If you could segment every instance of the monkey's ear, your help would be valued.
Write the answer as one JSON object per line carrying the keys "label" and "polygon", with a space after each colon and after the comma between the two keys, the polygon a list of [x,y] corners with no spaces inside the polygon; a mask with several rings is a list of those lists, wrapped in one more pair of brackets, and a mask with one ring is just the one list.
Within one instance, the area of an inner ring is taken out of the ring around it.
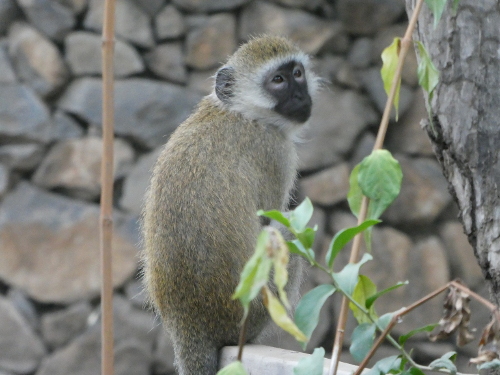
{"label": "monkey's ear", "polygon": [[221,101],[225,103],[229,103],[230,99],[233,95],[234,84],[235,82],[234,73],[234,69],[230,67],[224,67],[217,72],[215,82],[215,92],[217,96]]}

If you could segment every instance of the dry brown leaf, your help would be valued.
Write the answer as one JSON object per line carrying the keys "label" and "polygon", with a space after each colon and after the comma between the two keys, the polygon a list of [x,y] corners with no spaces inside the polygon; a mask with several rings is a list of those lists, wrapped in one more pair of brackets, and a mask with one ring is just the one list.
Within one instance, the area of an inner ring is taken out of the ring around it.
{"label": "dry brown leaf", "polygon": [[444,304],[444,311],[443,316],[439,322],[438,332],[434,334],[429,335],[430,341],[436,341],[440,339],[447,338],[456,331],[457,333],[457,345],[462,346],[473,340],[474,336],[472,332],[469,328],[471,312],[469,305],[470,299],[468,294],[450,285],[448,294],[445,299]]}
{"label": "dry brown leaf", "polygon": [[497,310],[493,312],[492,317],[490,321],[483,330],[481,338],[479,344],[478,353],[478,357],[470,359],[470,363],[479,364],[492,361],[492,360],[500,358],[500,312],[497,308]]}

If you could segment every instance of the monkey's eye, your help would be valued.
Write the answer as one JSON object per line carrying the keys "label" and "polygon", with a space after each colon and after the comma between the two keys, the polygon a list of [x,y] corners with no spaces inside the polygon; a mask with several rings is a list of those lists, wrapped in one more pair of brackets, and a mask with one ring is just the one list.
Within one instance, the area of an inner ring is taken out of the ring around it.
{"label": "monkey's eye", "polygon": [[296,69],[293,73],[293,74],[295,78],[299,78],[302,77],[302,71],[300,69]]}
{"label": "monkey's eye", "polygon": [[280,83],[284,82],[284,78],[280,75],[277,75],[273,77],[272,82],[275,83]]}

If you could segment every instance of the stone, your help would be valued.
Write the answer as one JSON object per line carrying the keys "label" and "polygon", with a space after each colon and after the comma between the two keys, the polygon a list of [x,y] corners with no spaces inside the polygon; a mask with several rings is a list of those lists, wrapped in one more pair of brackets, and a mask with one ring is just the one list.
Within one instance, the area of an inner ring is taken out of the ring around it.
{"label": "stone", "polygon": [[42,145],[34,143],[29,143],[25,144],[8,144],[0,147],[0,163],[6,166],[10,169],[24,171],[29,171],[34,169],[41,161],[45,153],[45,147]]}
{"label": "stone", "polygon": [[210,1],[198,0],[174,0],[173,4],[181,9],[191,13],[210,13],[217,12],[226,11],[238,8],[245,4],[250,2],[250,0],[214,0]]}
{"label": "stone", "polygon": [[428,116],[425,104],[424,96],[417,94],[413,96],[412,102],[407,112],[401,118],[395,126],[390,128],[387,134],[386,142],[387,148],[393,152],[396,152],[420,156],[432,156],[434,155],[431,143],[428,136],[421,126],[421,121]]}
{"label": "stone", "polygon": [[[116,35],[132,43],[144,48],[149,48],[154,46],[154,41],[150,18],[143,9],[138,6],[134,0],[118,0],[115,5],[115,27]],[[102,31],[104,4],[101,0],[90,0],[89,8],[84,21],[84,27],[88,29],[100,32]]]}
{"label": "stone", "polygon": [[[151,314],[134,308],[123,297],[115,296],[113,300],[114,321],[115,355],[115,366],[117,374],[147,374],[146,369],[152,365],[152,348],[157,336],[157,329],[153,329],[153,322]],[[53,352],[41,365],[36,375],[87,375],[100,373],[101,341],[100,320],[97,320],[93,325],[67,345]]]}
{"label": "stone", "polygon": [[431,224],[451,201],[451,197],[448,191],[448,185],[442,174],[441,169],[436,161],[424,158],[412,159],[397,154],[396,159],[400,162],[403,173],[403,180],[401,190],[399,195],[396,199],[382,216],[384,222],[400,225],[416,225]]}
{"label": "stone", "polygon": [[133,338],[125,342],[118,345],[115,350],[115,359],[116,363],[115,370],[117,374],[125,375],[149,374],[152,361],[152,355],[151,351],[147,351]]}
{"label": "stone", "polygon": [[11,301],[4,297],[0,296],[0,327],[0,369],[22,374],[31,373],[36,370],[42,359],[46,353],[46,349],[41,340],[33,331],[25,320],[16,309]]}
{"label": "stone", "polygon": [[0,199],[2,199],[7,192],[9,188],[10,182],[10,174],[8,169],[2,164],[0,164]]}
{"label": "stone", "polygon": [[369,132],[365,132],[361,137],[355,146],[353,152],[349,161],[351,168],[352,169],[363,160],[366,156],[370,155],[373,150],[375,143],[376,139],[374,135]]}
{"label": "stone", "polygon": [[[202,97],[199,93],[171,84],[144,79],[135,78],[115,81],[115,133],[120,136],[128,137],[142,146],[151,149],[166,142],[168,135],[183,121],[187,118]],[[102,112],[102,105],[101,101],[102,93],[101,80],[96,78],[84,78],[73,81],[58,102],[57,106],[61,109],[74,114],[85,120],[91,124],[101,126]]]}
{"label": "stone", "polygon": [[[10,285],[20,289],[37,301],[45,303],[70,303],[77,300],[98,296],[100,292],[99,220],[99,206],[74,200],[43,191],[25,182],[20,182],[13,191],[6,195],[0,207],[0,256],[3,260],[0,264],[0,278]],[[137,250],[134,245],[138,239],[136,221],[117,213],[114,218],[115,228],[113,239],[113,286],[118,287],[134,274],[137,264]]]}
{"label": "stone", "polygon": [[56,110],[53,115],[51,119],[49,129],[48,131],[50,140],[53,141],[58,141],[82,137],[84,133],[83,128],[79,125],[77,121],[62,111]]}
{"label": "stone", "polygon": [[301,179],[299,183],[301,189],[304,195],[308,196],[312,201],[314,203],[324,206],[332,206],[346,200],[347,194],[349,190],[349,168],[347,163],[342,163],[335,166]]}
{"label": "stone", "polygon": [[299,170],[314,170],[332,165],[341,161],[344,155],[350,151],[355,140],[367,125],[373,122],[377,117],[365,97],[353,91],[333,88],[329,90],[322,90],[317,96],[309,125],[304,131],[302,137],[304,141],[298,144]]}
{"label": "stone", "polygon": [[214,89],[214,77],[217,71],[217,68],[205,71],[190,71],[188,78],[187,87],[204,95],[210,94]]}
{"label": "stone", "polygon": [[0,0],[0,35],[3,35],[8,29],[12,21],[19,17],[21,13],[15,1],[13,0]]}
{"label": "stone", "polygon": [[319,59],[318,59],[316,64],[318,71],[318,75],[328,83],[334,83],[344,87],[357,89],[361,88],[361,83],[357,75],[353,70],[348,62],[343,58],[332,54],[328,54]]}
{"label": "stone", "polygon": [[[17,78],[16,76],[6,48],[0,47],[0,84],[13,83],[17,83]],[[1,6],[1,0],[0,1],[0,8]]]}
{"label": "stone", "polygon": [[133,214],[137,215],[141,214],[144,197],[150,181],[152,169],[160,153],[163,149],[162,145],[153,151],[140,157],[137,162],[130,171],[130,173],[126,176],[123,187],[123,192],[119,204],[121,208]]}
{"label": "stone", "polygon": [[175,371],[174,362],[174,355],[173,344],[171,340],[169,335],[165,329],[162,329],[159,333],[158,338],[153,355],[154,372],[159,374],[168,373],[172,373]]}
{"label": "stone", "polygon": [[357,69],[367,69],[371,64],[372,58],[373,40],[367,37],[363,37],[355,40],[352,45],[347,57],[347,59],[351,66]]}
{"label": "stone", "polygon": [[99,374],[101,371],[101,358],[100,347],[101,333],[97,326],[93,326],[92,328],[86,331],[68,344],[60,349],[53,352],[44,360],[35,375],[64,375],[68,374],[77,375],[84,375]]}
{"label": "stone", "polygon": [[85,331],[88,318],[92,311],[90,303],[86,301],[78,302],[64,309],[44,314],[41,319],[41,333],[44,340],[48,347],[52,349],[60,348],[70,342],[75,337]]}
{"label": "stone", "polygon": [[7,296],[17,310],[22,316],[29,325],[34,332],[39,332],[40,328],[40,320],[34,304],[25,294],[18,289],[14,288],[11,288],[8,293]]}
{"label": "stone", "polygon": [[203,24],[189,30],[186,37],[186,53],[185,64],[192,68],[202,70],[209,69],[217,66],[236,50],[237,46],[236,33],[236,20],[234,14],[224,13],[208,16],[204,20]]}
{"label": "stone", "polygon": [[317,7],[321,4],[321,0],[273,0],[273,2],[289,7],[298,8],[304,8],[313,9]]}
{"label": "stone", "polygon": [[[33,183],[48,189],[61,188],[73,196],[91,200],[99,196],[101,189],[101,177],[102,139],[97,137],[90,136],[83,138],[62,141],[53,146],[33,176]],[[131,166],[134,159],[134,150],[127,142],[121,139],[114,139],[114,175],[115,179],[123,177]]]}
{"label": "stone", "polygon": [[[361,80],[371,99],[380,113],[384,112],[387,99],[387,95],[385,91],[382,79],[380,73],[380,68],[371,68],[361,73]],[[398,108],[399,117],[402,117],[410,107],[414,96],[414,92],[411,88],[404,84],[401,84],[399,102],[399,110]],[[393,105],[390,118],[394,121],[396,118],[396,112]]]}
{"label": "stone", "polygon": [[175,6],[169,4],[162,9],[155,17],[155,29],[157,38],[161,40],[164,39],[169,39],[178,38],[184,35],[186,31],[186,27],[183,15],[179,12]]}
{"label": "stone", "polygon": [[[378,32],[373,41],[372,54],[372,62],[378,65],[382,65],[381,55],[384,49],[393,43],[395,37],[399,37],[402,38],[406,32],[407,24],[398,24],[387,27]],[[402,82],[412,87],[416,87],[418,83],[418,77],[417,73],[418,63],[414,48],[409,48],[402,71]]]}
{"label": "stone", "polygon": [[62,3],[57,1],[45,0],[16,0],[31,24],[32,24],[39,30],[50,38],[56,41],[61,41],[64,37],[76,24],[76,18],[71,8],[69,8]]}
{"label": "stone", "polygon": [[164,5],[166,1],[164,0],[146,0],[148,1],[140,0],[135,0],[135,3],[144,10],[145,10],[148,15],[151,16],[155,16],[160,10]]}
{"label": "stone", "polygon": [[336,8],[337,14],[349,33],[356,35],[369,35],[374,33],[387,25],[391,24],[401,16],[405,10],[405,4],[398,0],[382,0],[375,3],[370,0],[340,0],[336,2]]}
{"label": "stone", "polygon": [[128,340],[132,337],[138,341],[150,354],[157,339],[158,332],[160,328],[155,322],[155,318],[153,314],[142,309],[139,309],[133,306],[131,302],[122,296],[115,295],[113,301],[114,315],[116,327],[115,334],[115,338],[117,342],[124,342]]}
{"label": "stone", "polygon": [[468,241],[467,237],[461,224],[455,221],[448,221],[441,226],[439,232],[445,246],[451,266],[453,277],[459,277],[469,288],[476,289],[480,287],[484,284],[484,277],[480,267],[479,267],[477,259],[474,254],[474,250]]}
{"label": "stone", "polygon": [[248,40],[250,36],[262,34],[269,34],[286,35],[295,42],[307,53],[314,54],[321,50],[325,44],[334,38],[340,30],[337,23],[331,21],[327,21],[300,10],[285,8],[269,3],[262,1],[254,1],[244,8],[241,15],[239,37],[243,40]]}
{"label": "stone", "polygon": [[[399,306],[390,306],[392,301],[388,301],[388,297],[384,299],[384,306],[380,305],[381,313],[387,311],[394,310],[403,306],[407,306],[439,288],[445,285],[450,279],[450,272],[445,249],[439,239],[435,235],[424,239],[416,243],[410,254],[409,259],[405,260],[400,258],[394,262],[391,268],[394,270],[398,267],[403,268],[407,268],[403,265],[408,265],[406,277],[410,284],[390,293],[394,301],[397,301]],[[405,316],[400,324],[396,325],[394,332],[398,334],[404,333],[416,328],[438,321],[442,313],[442,298],[435,298],[427,302],[424,306],[411,312]],[[380,262],[378,267],[383,267],[383,264],[389,264]],[[384,287],[388,284],[383,282],[380,287]],[[421,309],[425,309],[424,314]]]}
{"label": "stone", "polygon": [[[69,34],[65,39],[65,57],[71,70],[74,75],[98,75],[102,74],[102,59],[101,55],[102,45],[102,36],[94,33],[78,31]],[[123,77],[143,72],[144,70],[144,64],[139,54],[132,46],[127,43],[117,39],[114,48],[114,69],[115,77]]]}
{"label": "stone", "polygon": [[89,0],[56,0],[64,6],[72,10],[75,15],[80,15],[87,8]]}
{"label": "stone", "polygon": [[150,70],[160,77],[176,83],[186,83],[187,79],[187,71],[184,62],[183,46],[181,42],[175,42],[171,43],[166,43],[158,45],[144,56],[147,64]]}
{"label": "stone", "polygon": [[42,97],[47,97],[53,95],[65,84],[69,77],[69,73],[62,57],[58,49],[55,44],[29,25],[24,23],[14,23],[9,30],[9,40],[10,38],[9,52],[19,80],[31,87]]}
{"label": "stone", "polygon": [[146,292],[142,283],[140,280],[132,280],[126,284],[124,289],[126,297],[130,301],[132,305],[138,308],[144,309],[145,306],[148,306],[148,298]]}
{"label": "stone", "polygon": [[49,110],[46,104],[42,102],[32,89],[24,85],[18,84],[4,84],[0,86],[0,136],[3,140],[20,141],[28,141],[43,142],[49,139],[43,135],[47,131],[50,118]]}

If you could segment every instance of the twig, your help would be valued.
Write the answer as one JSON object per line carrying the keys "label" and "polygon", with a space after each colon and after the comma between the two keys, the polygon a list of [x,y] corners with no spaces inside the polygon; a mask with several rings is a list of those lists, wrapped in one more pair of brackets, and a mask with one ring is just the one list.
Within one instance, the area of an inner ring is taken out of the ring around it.
{"label": "twig", "polygon": [[113,199],[113,144],[114,122],[114,104],[113,85],[114,73],[113,69],[114,45],[114,28],[115,0],[105,0],[102,51],[103,95],[103,152],[101,166],[101,200],[100,229],[101,272],[102,276],[101,293],[102,325],[102,331],[101,335],[102,345],[101,354],[102,358],[101,375],[114,375],[113,344],[114,339],[113,330],[113,312],[112,249],[113,225],[112,209]]}
{"label": "twig", "polygon": [[[407,29],[401,43],[401,49],[399,55],[398,63],[386,104],[379,128],[375,144],[373,150],[377,150],[382,149],[389,122],[390,115],[396,93],[397,86],[400,80],[405,58],[412,41],[411,37],[416,24],[419,13],[423,4],[424,0],[418,0],[417,4],[411,18]],[[347,321],[348,307],[348,303],[345,295],[342,300],[341,308],[337,325],[335,339],[332,354],[331,363],[329,371],[329,375],[336,375],[340,358],[340,354],[343,343],[345,327]],[[361,240],[361,234],[358,234],[354,239],[351,251],[350,262],[356,262],[358,258]],[[367,197],[363,197],[361,209],[358,218],[358,225],[362,223],[366,218],[367,210],[369,201]]]}

